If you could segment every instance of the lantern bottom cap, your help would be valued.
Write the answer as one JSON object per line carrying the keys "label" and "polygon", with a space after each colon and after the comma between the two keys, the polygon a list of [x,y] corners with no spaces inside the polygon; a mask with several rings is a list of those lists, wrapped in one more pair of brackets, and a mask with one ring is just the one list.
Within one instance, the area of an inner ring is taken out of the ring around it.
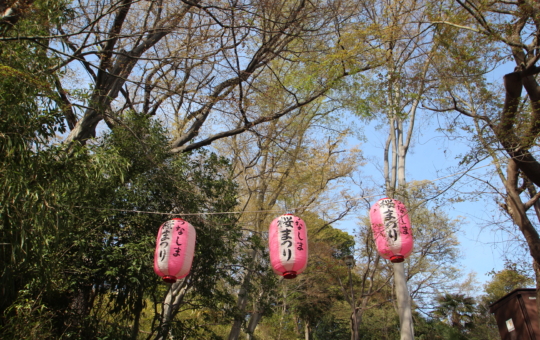
{"label": "lantern bottom cap", "polygon": [[171,275],[170,275],[163,276],[162,280],[168,283],[175,283],[176,281],[176,277]]}
{"label": "lantern bottom cap", "polygon": [[403,255],[394,255],[390,257],[390,261],[393,263],[399,263],[403,262],[405,258],[404,257]]}
{"label": "lantern bottom cap", "polygon": [[297,277],[297,272],[295,271],[287,271],[283,273],[283,277],[286,279],[293,279]]}

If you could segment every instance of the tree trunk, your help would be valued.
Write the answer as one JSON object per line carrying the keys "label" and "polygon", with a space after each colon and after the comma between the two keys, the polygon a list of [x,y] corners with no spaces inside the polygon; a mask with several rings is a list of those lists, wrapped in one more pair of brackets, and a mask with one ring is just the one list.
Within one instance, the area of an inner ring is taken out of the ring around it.
{"label": "tree trunk", "polygon": [[406,280],[404,268],[404,263],[402,262],[400,263],[393,263],[394,271],[394,278],[396,289],[396,294],[397,298],[399,315],[401,327],[401,340],[414,340],[414,334],[410,301],[410,299],[406,283]]}
{"label": "tree trunk", "polygon": [[69,317],[65,322],[66,328],[75,330],[82,326],[85,319],[88,315],[90,310],[90,299],[92,287],[87,285],[83,285],[80,289],[77,290],[71,300],[69,308],[71,313]]}
{"label": "tree trunk", "polygon": [[248,340],[253,340],[255,339],[254,334],[254,332],[257,326],[263,315],[263,311],[259,311],[253,313],[250,318],[246,332],[248,336]]}
{"label": "tree trunk", "polygon": [[310,322],[306,320],[304,322],[304,336],[305,340],[310,340],[311,336],[311,331]]}
{"label": "tree trunk", "polygon": [[235,317],[234,321],[229,334],[228,340],[237,340],[240,334],[242,324],[245,318],[245,308],[249,297],[248,293],[248,289],[251,282],[252,271],[255,263],[257,259],[257,252],[254,250],[252,250],[251,255],[253,259],[250,266],[247,270],[238,294],[238,298],[237,303],[238,313]]}
{"label": "tree trunk", "polygon": [[[513,159],[509,159],[507,167],[507,179],[505,185],[507,193],[506,203],[507,205],[507,211],[512,218],[513,222],[517,225],[525,238],[528,246],[530,254],[533,259],[533,266],[535,271],[537,288],[537,305],[540,305],[539,273],[540,253],[540,236],[534,226],[531,222],[527,215],[527,206],[522,202],[518,188],[518,184],[519,172],[517,163]],[[538,321],[540,325],[540,314],[539,312]],[[533,206],[535,202],[533,202],[528,207]]]}
{"label": "tree trunk", "polygon": [[178,310],[181,303],[188,289],[186,283],[186,279],[182,280],[172,284],[169,290],[166,295],[163,305],[162,312],[160,318],[160,324],[158,329],[158,333],[155,340],[164,340],[168,338],[170,327],[171,321],[174,316]]}
{"label": "tree trunk", "polygon": [[355,309],[351,316],[352,329],[351,340],[359,340],[359,330],[358,332],[360,318],[359,317],[359,309],[355,308]]}
{"label": "tree trunk", "polygon": [[131,335],[131,339],[133,340],[137,340],[140,324],[140,318],[143,307],[143,299],[144,295],[142,290],[137,290],[138,297],[135,303],[134,309],[134,322],[132,328]]}
{"label": "tree trunk", "polygon": [[[539,310],[540,312],[540,266],[538,262],[534,260],[533,261],[533,268],[535,273],[536,285],[536,300],[537,310]],[[537,321],[540,326],[540,313],[538,313],[537,320]]]}

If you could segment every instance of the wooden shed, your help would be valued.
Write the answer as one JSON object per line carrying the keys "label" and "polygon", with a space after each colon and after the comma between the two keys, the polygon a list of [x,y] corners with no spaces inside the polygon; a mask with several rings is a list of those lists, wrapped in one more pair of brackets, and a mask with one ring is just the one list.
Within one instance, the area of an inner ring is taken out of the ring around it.
{"label": "wooden shed", "polygon": [[536,301],[536,289],[528,288],[516,289],[495,302],[490,307],[490,312],[494,314],[502,340],[533,340],[540,339],[540,328],[538,322],[538,311]]}

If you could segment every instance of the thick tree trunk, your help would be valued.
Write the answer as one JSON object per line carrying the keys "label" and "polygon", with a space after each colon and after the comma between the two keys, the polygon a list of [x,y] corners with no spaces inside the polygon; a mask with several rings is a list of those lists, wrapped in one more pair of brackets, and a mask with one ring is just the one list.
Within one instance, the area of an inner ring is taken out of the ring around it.
{"label": "thick tree trunk", "polygon": [[[528,149],[533,145],[538,133],[540,121],[540,108],[537,102],[531,100],[538,96],[538,85],[532,76],[524,76],[522,72],[514,72],[504,75],[504,85],[506,92],[504,106],[500,116],[500,123],[496,126],[491,126],[498,140],[503,146],[506,151],[516,164],[519,169],[534,183],[540,187],[540,164],[531,153]],[[528,131],[518,137],[515,129],[522,90],[524,85],[530,97],[533,107],[533,112],[531,125]]]}
{"label": "thick tree trunk", "polygon": [[263,315],[263,311],[253,312],[252,314],[249,321],[246,332],[248,336],[248,340],[253,340],[255,339],[254,334],[254,332]]}
{"label": "thick tree trunk", "polygon": [[158,333],[155,340],[163,340],[167,339],[169,334],[171,321],[174,316],[178,310],[181,303],[187,291],[186,279],[182,280],[172,284],[169,290],[166,295],[162,308],[162,312],[160,318],[160,324],[158,329]]}
{"label": "thick tree trunk", "polygon": [[163,19],[156,23],[156,27],[142,38],[140,43],[131,50],[124,53],[117,54],[114,60],[113,50],[118,48],[116,45],[125,20],[131,7],[132,1],[127,0],[123,0],[122,5],[117,7],[117,14],[109,32],[110,40],[109,38],[102,54],[99,69],[94,90],[90,104],[83,116],[77,123],[66,139],[66,143],[77,141],[84,143],[90,138],[95,136],[98,123],[104,118],[104,114],[109,110],[111,104],[116,98],[132,72],[140,57],[148,50],[154,46],[163,38],[174,30],[176,26],[184,17],[198,0],[192,2],[192,4],[185,4],[175,13],[169,17]]}
{"label": "thick tree trunk", "polygon": [[[540,308],[540,275],[539,271],[540,257],[540,236],[528,217],[526,212],[528,208],[522,202],[518,188],[518,184],[519,172],[517,163],[514,159],[509,159],[507,167],[507,179],[505,184],[507,193],[506,203],[507,205],[507,211],[516,225],[517,225],[525,238],[532,258],[536,277],[537,293],[537,304]],[[540,325],[540,313],[537,319]],[[535,205],[533,201],[531,206]]]}
{"label": "thick tree trunk", "polygon": [[533,226],[526,213],[526,206],[522,203],[518,189],[518,180],[519,172],[517,164],[513,159],[508,160],[507,170],[508,176],[505,184],[508,195],[506,201],[510,214],[514,222],[519,228],[525,238],[529,248],[530,254],[537,263],[540,263],[540,236],[534,226]]}

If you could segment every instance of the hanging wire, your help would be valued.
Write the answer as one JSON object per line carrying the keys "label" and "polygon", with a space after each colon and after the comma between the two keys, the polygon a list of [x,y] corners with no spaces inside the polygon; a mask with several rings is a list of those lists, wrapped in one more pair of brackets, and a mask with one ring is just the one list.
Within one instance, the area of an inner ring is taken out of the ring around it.
{"label": "hanging wire", "polygon": [[[74,208],[100,210],[109,210],[123,212],[127,212],[143,214],[150,214],[174,216],[191,216],[214,215],[240,214],[259,213],[266,213],[270,212],[279,213],[283,211],[282,209],[276,210],[277,209],[267,210],[245,211],[214,212],[186,213],[178,213],[147,211],[123,209],[77,206]],[[352,198],[340,201],[334,201],[327,203],[322,203],[310,206],[302,206],[294,208],[288,208],[286,212],[302,209],[317,207],[339,203],[363,200],[370,198],[380,197],[382,194],[374,194],[376,195],[371,195]],[[428,181],[426,182],[433,183],[440,180],[483,168],[491,165],[490,164],[455,173]]]}

